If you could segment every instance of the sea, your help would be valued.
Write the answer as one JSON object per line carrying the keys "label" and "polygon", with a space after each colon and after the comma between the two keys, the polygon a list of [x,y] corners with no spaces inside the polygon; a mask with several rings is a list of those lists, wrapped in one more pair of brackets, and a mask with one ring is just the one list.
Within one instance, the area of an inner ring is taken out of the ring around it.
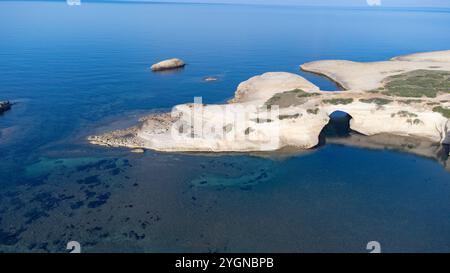
{"label": "sea", "polygon": [[[327,78],[301,71],[299,65],[313,60],[340,59],[364,62],[386,60],[395,56],[418,52],[450,49],[450,8],[335,7],[128,2],[82,1],[80,5],[69,5],[64,1],[0,1],[0,100],[11,100],[13,108],[0,116],[0,252],[69,252],[67,242],[78,241],[83,252],[367,252],[367,244],[371,241],[379,242],[382,252],[450,252],[450,171],[438,160],[387,147],[374,149],[339,143],[323,143],[312,150],[289,153],[242,154],[170,153],[147,151],[142,154],[131,153],[129,149],[94,146],[86,141],[87,136],[134,125],[142,117],[151,113],[169,111],[174,105],[193,102],[194,97],[202,97],[204,103],[223,103],[232,98],[238,84],[256,75],[273,71],[291,72],[304,77],[326,91],[336,91],[340,88]],[[151,64],[172,57],[183,58],[187,64],[184,69],[166,73],[152,73]],[[208,76],[216,77],[217,81],[204,81]]]}

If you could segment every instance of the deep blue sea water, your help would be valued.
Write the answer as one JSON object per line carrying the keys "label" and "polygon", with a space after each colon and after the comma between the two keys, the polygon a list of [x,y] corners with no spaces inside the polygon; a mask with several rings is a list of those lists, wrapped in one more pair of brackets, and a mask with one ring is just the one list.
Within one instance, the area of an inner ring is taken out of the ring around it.
{"label": "deep blue sea water", "polygon": [[[239,82],[268,71],[284,71],[301,74],[324,90],[337,90],[335,84],[322,77],[300,71],[299,64],[322,59],[345,59],[357,61],[375,61],[415,52],[450,49],[450,10],[418,9],[280,7],[272,6],[186,4],[138,4],[82,2],[82,6],[68,6],[63,2],[16,2],[0,1],[0,100],[7,99],[16,103],[11,110],[0,117],[0,251],[41,251],[64,252],[67,241],[78,240],[86,251],[220,251],[280,252],[343,251],[366,252],[366,242],[374,240],[379,241],[384,251],[450,251],[450,173],[437,161],[404,153],[385,150],[371,150],[339,145],[328,145],[315,150],[281,159],[247,155],[196,155],[147,152],[143,155],[130,154],[127,149],[109,149],[88,145],[85,136],[110,128],[125,127],[150,111],[169,109],[176,104],[193,101],[194,96],[202,96],[205,103],[221,103],[230,98]],[[189,65],[175,73],[153,73],[148,69],[153,62],[172,57],[182,57]],[[219,76],[216,82],[203,82],[205,76]]]}

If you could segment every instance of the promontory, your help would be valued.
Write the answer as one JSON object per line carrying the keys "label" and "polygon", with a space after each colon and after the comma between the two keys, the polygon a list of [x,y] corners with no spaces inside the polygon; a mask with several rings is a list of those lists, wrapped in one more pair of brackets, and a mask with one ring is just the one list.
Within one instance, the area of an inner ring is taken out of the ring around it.
{"label": "promontory", "polygon": [[199,100],[186,104],[177,105],[168,113],[152,114],[142,119],[140,124],[128,129],[109,132],[87,138],[91,143],[108,146],[152,149],[162,151],[187,151],[230,152],[271,151],[288,146],[294,146],[301,149],[315,148],[319,141],[319,134],[329,121],[331,113],[342,110],[351,116],[350,129],[368,136],[383,134],[422,139],[436,143],[450,144],[450,51],[444,51],[423,53],[397,57],[387,61],[373,62],[356,62],[344,60],[325,60],[302,64],[301,69],[326,76],[340,85],[345,90],[329,92],[321,89],[297,74],[282,72],[271,72],[253,77],[238,86],[233,99],[226,104],[205,105]]}

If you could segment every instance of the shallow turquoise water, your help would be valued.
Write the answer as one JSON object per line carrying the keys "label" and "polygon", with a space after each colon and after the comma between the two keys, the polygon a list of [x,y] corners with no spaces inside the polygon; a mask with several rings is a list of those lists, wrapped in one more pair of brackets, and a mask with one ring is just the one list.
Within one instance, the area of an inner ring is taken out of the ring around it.
{"label": "shallow turquoise water", "polygon": [[[252,76],[269,71],[286,71],[300,74],[326,90],[336,90],[337,86],[323,78],[299,71],[298,65],[308,61],[323,59],[346,59],[358,61],[375,61],[413,52],[448,49],[450,42],[450,11],[443,10],[344,9],[223,5],[83,3],[81,7],[69,7],[63,2],[2,2],[0,9],[0,98],[17,102],[13,109],[0,117],[0,183],[3,188],[0,198],[0,251],[64,251],[67,240],[79,240],[87,251],[362,251],[368,241],[379,240],[386,251],[450,251],[450,174],[436,161],[406,154],[381,150],[377,151],[334,145],[329,145],[308,153],[281,159],[272,159],[241,155],[214,156],[152,153],[131,156],[127,150],[92,147],[85,142],[85,137],[114,123],[114,127],[126,126],[148,111],[167,109],[176,104],[192,101],[194,96],[202,96],[205,103],[223,102],[231,97],[237,85]],[[188,64],[184,70],[168,74],[153,74],[148,67],[156,61],[174,56],[184,58]],[[210,75],[219,76],[219,81],[206,83],[201,80]]]}

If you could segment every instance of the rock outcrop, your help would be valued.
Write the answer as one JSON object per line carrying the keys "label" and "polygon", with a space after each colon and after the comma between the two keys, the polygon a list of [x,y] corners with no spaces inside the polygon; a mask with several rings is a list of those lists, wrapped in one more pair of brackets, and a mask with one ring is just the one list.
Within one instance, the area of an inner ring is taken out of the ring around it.
{"label": "rock outcrop", "polygon": [[435,143],[447,143],[450,138],[450,62],[445,61],[450,55],[450,51],[410,57],[404,55],[401,60],[394,59],[384,62],[362,63],[347,61],[323,61],[308,63],[301,66],[303,70],[325,75],[343,86],[347,90],[333,92],[321,91],[318,87],[296,74],[281,72],[273,72],[254,77],[240,84],[235,93],[235,97],[227,104],[220,105],[184,104],[175,106],[171,113],[156,114],[146,117],[139,126],[126,130],[116,131],[97,136],[88,137],[91,143],[110,146],[121,146],[168,151],[195,151],[228,152],[271,151],[290,146],[305,149],[315,147],[319,141],[319,134],[329,121],[329,116],[336,111],[343,111],[351,115],[350,125],[351,129],[365,135],[392,135],[422,139]]}
{"label": "rock outcrop", "polygon": [[309,92],[319,91],[319,88],[299,75],[285,72],[270,72],[255,76],[239,84],[235,93],[234,98],[229,103],[240,103],[252,101],[257,102],[257,101],[266,100],[270,98],[274,95],[281,92],[290,90],[299,89]]}
{"label": "rock outcrop", "polygon": [[11,109],[11,105],[13,105],[8,101],[0,101],[0,114]]}
{"label": "rock outcrop", "polygon": [[180,68],[185,66],[185,62],[183,60],[176,58],[172,58],[174,59],[170,59],[162,61],[152,65],[151,68],[152,71],[162,71],[167,70]]}
{"label": "rock outcrop", "polygon": [[203,78],[203,81],[206,82],[211,82],[218,81],[219,79],[219,77],[215,76],[207,76]]}

